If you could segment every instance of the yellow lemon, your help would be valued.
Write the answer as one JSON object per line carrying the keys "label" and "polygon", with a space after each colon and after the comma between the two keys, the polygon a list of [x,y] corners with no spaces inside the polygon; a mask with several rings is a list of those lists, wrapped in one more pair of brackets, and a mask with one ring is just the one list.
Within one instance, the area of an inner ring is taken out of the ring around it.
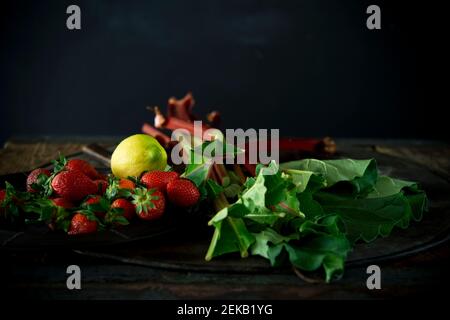
{"label": "yellow lemon", "polygon": [[167,164],[167,154],[165,150],[154,137],[144,134],[137,134],[129,137],[120,142],[114,151],[111,158],[111,169],[114,175],[120,178],[125,178],[129,176],[139,177],[144,171],[164,170]]}

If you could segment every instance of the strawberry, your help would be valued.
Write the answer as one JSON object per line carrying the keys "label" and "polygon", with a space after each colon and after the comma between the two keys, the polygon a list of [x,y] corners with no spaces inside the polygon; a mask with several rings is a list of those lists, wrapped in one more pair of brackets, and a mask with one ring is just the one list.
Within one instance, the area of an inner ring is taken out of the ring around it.
{"label": "strawberry", "polygon": [[[13,186],[9,183],[5,181],[5,189],[0,189],[0,214],[5,214],[4,217],[8,216],[12,219],[19,216],[19,209],[18,205],[21,200],[16,196],[16,191]],[[1,225],[1,220],[0,223]]]}
{"label": "strawberry", "polygon": [[2,206],[3,202],[6,197],[6,190],[2,189],[0,189],[0,213],[3,213],[4,209]]}
{"label": "strawberry", "polygon": [[48,226],[52,231],[57,230],[63,230],[67,231],[69,224],[70,226],[70,222],[68,219],[70,215],[69,211],[64,209],[70,209],[74,207],[72,203],[66,199],[62,198],[52,198],[50,200],[57,209],[53,210],[52,217],[48,222]]}
{"label": "strawberry", "polygon": [[6,196],[6,190],[2,189],[0,189],[0,205],[1,205]]}
{"label": "strawberry", "polygon": [[153,220],[159,218],[163,215],[165,208],[165,199],[163,194],[161,191],[154,189],[136,188],[134,193],[132,202],[135,206],[137,215],[144,220]]}
{"label": "strawberry", "polygon": [[104,174],[98,173],[98,178],[97,176],[96,180],[101,180],[108,181],[108,176]]}
{"label": "strawberry", "polygon": [[71,171],[63,171],[57,174],[53,179],[51,185],[53,189],[57,195],[66,199],[70,201],[76,202],[81,200],[87,196],[91,194],[95,194],[97,191],[97,187],[95,183],[88,177],[80,171],[76,170]]}
{"label": "strawberry", "polygon": [[123,209],[123,215],[127,220],[131,220],[135,215],[135,208],[133,204],[129,201],[125,199],[121,198],[118,198],[120,199],[116,199],[111,205],[111,208],[119,208]]}
{"label": "strawberry", "polygon": [[126,189],[133,190],[135,187],[135,183],[132,181],[131,180],[122,178],[119,181],[118,187],[121,189]]}
{"label": "strawberry", "polygon": [[95,185],[96,183],[97,189],[97,194],[102,195],[104,195],[108,186],[108,182],[102,179],[97,179],[99,180],[94,180]]}
{"label": "strawberry", "polygon": [[98,195],[94,195],[90,197],[83,203],[86,205],[98,204],[100,202],[101,198],[102,197]]}
{"label": "strawberry", "polygon": [[39,168],[30,172],[30,173],[27,178],[26,185],[28,193],[29,192],[37,192],[38,190],[33,189],[33,184],[38,184],[39,182],[39,177],[42,175],[49,177],[51,174],[52,173],[48,170],[43,168]]}
{"label": "strawberry", "polygon": [[174,204],[181,207],[188,207],[193,205],[197,203],[200,197],[200,193],[198,189],[193,182],[187,179],[177,179],[172,181],[167,184],[167,195],[169,200]]}
{"label": "strawberry", "polygon": [[68,234],[71,235],[84,234],[93,233],[97,231],[98,227],[98,225],[97,221],[93,220],[89,220],[87,216],[81,213],[76,213],[72,218],[69,228]]}
{"label": "strawberry", "polygon": [[61,207],[67,209],[73,208],[74,206],[70,201],[64,198],[53,198],[51,200],[55,206]]}
{"label": "strawberry", "polygon": [[67,162],[67,163],[65,167],[68,171],[80,171],[93,180],[99,179],[101,176],[93,166],[86,161],[85,160],[77,159],[72,159]]}
{"label": "strawberry", "polygon": [[[85,207],[91,205],[99,204],[102,198],[101,196],[97,195],[92,195],[94,196],[90,196],[83,204]],[[101,210],[97,211],[98,209],[97,207],[96,210],[94,212],[95,215],[100,218],[104,218],[106,213],[103,211],[108,211],[106,210]]]}
{"label": "strawberry", "polygon": [[173,172],[155,171],[145,173],[141,178],[141,181],[148,189],[155,188],[165,193],[167,184],[172,181],[179,178],[179,177],[178,173],[171,171]]}

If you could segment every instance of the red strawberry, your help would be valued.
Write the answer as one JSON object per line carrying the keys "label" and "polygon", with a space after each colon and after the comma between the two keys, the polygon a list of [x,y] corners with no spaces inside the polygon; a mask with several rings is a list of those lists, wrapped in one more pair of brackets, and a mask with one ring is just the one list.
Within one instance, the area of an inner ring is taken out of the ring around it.
{"label": "red strawberry", "polygon": [[107,181],[108,179],[107,175],[99,173],[98,174],[97,180],[102,180]]}
{"label": "red strawberry", "polygon": [[7,190],[3,189],[0,189],[0,213],[6,212],[5,211],[5,210],[14,208],[20,201],[14,194],[12,195],[11,199],[7,200],[4,199],[7,197]]}
{"label": "red strawberry", "polygon": [[152,189],[148,190],[144,188],[137,188],[133,196],[133,200],[132,202],[135,206],[137,215],[144,220],[153,220],[159,218],[163,215],[165,208],[165,199],[163,194],[160,190]]}
{"label": "red strawberry", "polygon": [[89,205],[96,204],[100,202],[101,198],[102,197],[98,195],[94,195],[90,197],[84,202],[84,204]]}
{"label": "red strawberry", "polygon": [[200,197],[200,193],[198,189],[193,182],[187,179],[179,179],[171,181],[167,185],[167,195],[169,200],[176,205],[182,207],[188,207],[193,205],[197,203]]}
{"label": "red strawberry", "polygon": [[72,159],[67,162],[67,163],[65,167],[67,170],[72,171],[76,171],[76,170],[80,171],[90,178],[94,180],[95,180],[101,177],[101,176],[93,166],[86,161],[85,160],[77,159]]}
{"label": "red strawberry", "polygon": [[122,208],[123,210],[123,215],[127,220],[131,220],[135,215],[135,208],[133,204],[129,201],[125,199],[119,198],[120,199],[116,199],[111,205],[112,208]]}
{"label": "red strawberry", "polygon": [[0,189],[0,204],[1,204],[6,196],[6,190],[2,189]]}
{"label": "red strawberry", "polygon": [[[102,197],[98,195],[94,195],[90,197],[84,202],[84,205],[90,205],[97,204],[100,202],[101,198]],[[105,212],[97,211],[93,213],[100,218],[104,218],[105,216]]]}
{"label": "red strawberry", "polygon": [[2,189],[0,189],[0,213],[2,213],[4,209],[4,208],[1,207],[2,204],[6,196],[6,190]]}
{"label": "red strawberry", "polygon": [[174,172],[154,171],[153,171],[145,173],[141,178],[141,181],[148,189],[155,188],[163,192],[166,192],[166,187],[168,183],[174,180],[179,178],[179,177],[178,173]]}
{"label": "red strawberry", "polygon": [[[51,199],[50,199],[55,206],[60,207],[65,209],[69,209],[74,207],[74,206],[71,202],[66,199],[62,198],[53,198]],[[54,210],[53,213],[51,221],[48,223],[48,227],[53,231],[57,229],[56,223],[58,212],[58,210]]]}
{"label": "red strawberry", "polygon": [[87,216],[83,214],[79,213],[76,213],[72,218],[69,229],[68,234],[71,235],[84,234],[93,233],[97,231],[98,226],[97,222],[93,220],[89,220]]}
{"label": "red strawberry", "polygon": [[53,198],[51,200],[55,206],[58,206],[67,209],[73,208],[74,206],[70,201],[64,198]]}
{"label": "red strawberry", "polygon": [[87,196],[91,194],[97,193],[97,187],[95,183],[88,177],[81,172],[73,170],[75,171],[63,171],[57,174],[52,181],[51,185],[56,194],[70,201],[76,202],[81,200]]}
{"label": "red strawberry", "polygon": [[38,182],[38,179],[40,175],[44,175],[48,177],[52,174],[51,173],[49,170],[43,168],[39,168],[34,170],[28,175],[26,184],[27,186],[27,191],[30,192],[35,192],[38,190],[34,190],[32,187],[32,185]]}
{"label": "red strawberry", "polygon": [[133,190],[135,187],[135,183],[132,181],[131,180],[122,178],[122,179],[119,180],[119,188],[122,189],[126,189]]}
{"label": "red strawberry", "polygon": [[96,180],[93,182],[96,184],[97,188],[97,194],[102,195],[105,193],[108,186],[108,185],[107,181],[100,179]]}

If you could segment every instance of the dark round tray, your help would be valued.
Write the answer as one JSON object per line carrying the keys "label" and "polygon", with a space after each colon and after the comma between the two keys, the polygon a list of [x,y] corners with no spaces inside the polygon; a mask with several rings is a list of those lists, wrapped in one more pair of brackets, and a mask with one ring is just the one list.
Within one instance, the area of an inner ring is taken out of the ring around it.
{"label": "dark round tray", "polygon": [[[238,255],[227,255],[206,263],[204,258],[213,230],[206,226],[206,219],[191,218],[187,213],[174,210],[167,212],[165,219],[148,223],[137,222],[118,230],[111,230],[93,235],[73,236],[51,232],[45,227],[29,227],[18,232],[0,229],[0,248],[4,250],[31,250],[74,249],[77,253],[102,258],[112,259],[126,263],[131,263],[145,266],[178,270],[218,272],[275,272],[266,260],[256,257],[240,259]],[[448,241],[450,237],[450,202],[448,196],[450,189],[448,181],[425,167],[409,161],[375,153],[371,148],[364,147],[341,152],[340,156],[356,158],[376,158],[382,173],[408,180],[418,181],[426,192],[430,200],[430,211],[425,213],[422,221],[412,223],[408,229],[395,229],[389,237],[376,240],[369,244],[359,242],[351,253],[347,262],[347,266],[381,262],[385,260],[399,258],[417,253]],[[6,180],[15,185],[25,184],[26,174],[14,174],[0,177],[0,183]]]}

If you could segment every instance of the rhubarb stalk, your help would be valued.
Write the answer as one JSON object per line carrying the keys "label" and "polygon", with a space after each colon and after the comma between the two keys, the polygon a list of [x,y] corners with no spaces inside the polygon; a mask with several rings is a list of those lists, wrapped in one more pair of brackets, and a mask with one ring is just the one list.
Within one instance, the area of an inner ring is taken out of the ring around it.
{"label": "rhubarb stalk", "polygon": [[147,123],[144,123],[142,127],[142,132],[154,137],[156,139],[164,146],[167,147],[169,144],[171,139],[170,138],[170,137],[160,131],[151,125]]}
{"label": "rhubarb stalk", "polygon": [[192,113],[192,109],[195,104],[195,101],[191,92],[189,92],[181,99],[177,99],[174,97],[169,98],[168,103],[168,116],[180,119],[188,122],[192,122],[197,119]]}
{"label": "rhubarb stalk", "polygon": [[155,117],[154,124],[156,128],[163,128],[171,130],[181,129],[185,129],[193,135],[198,135],[196,136],[202,137],[204,131],[210,128],[208,125],[202,123],[201,130],[195,130],[194,123],[193,123],[173,117],[167,117],[163,115],[158,106],[154,107],[147,107],[147,109],[151,110],[155,113]]}

